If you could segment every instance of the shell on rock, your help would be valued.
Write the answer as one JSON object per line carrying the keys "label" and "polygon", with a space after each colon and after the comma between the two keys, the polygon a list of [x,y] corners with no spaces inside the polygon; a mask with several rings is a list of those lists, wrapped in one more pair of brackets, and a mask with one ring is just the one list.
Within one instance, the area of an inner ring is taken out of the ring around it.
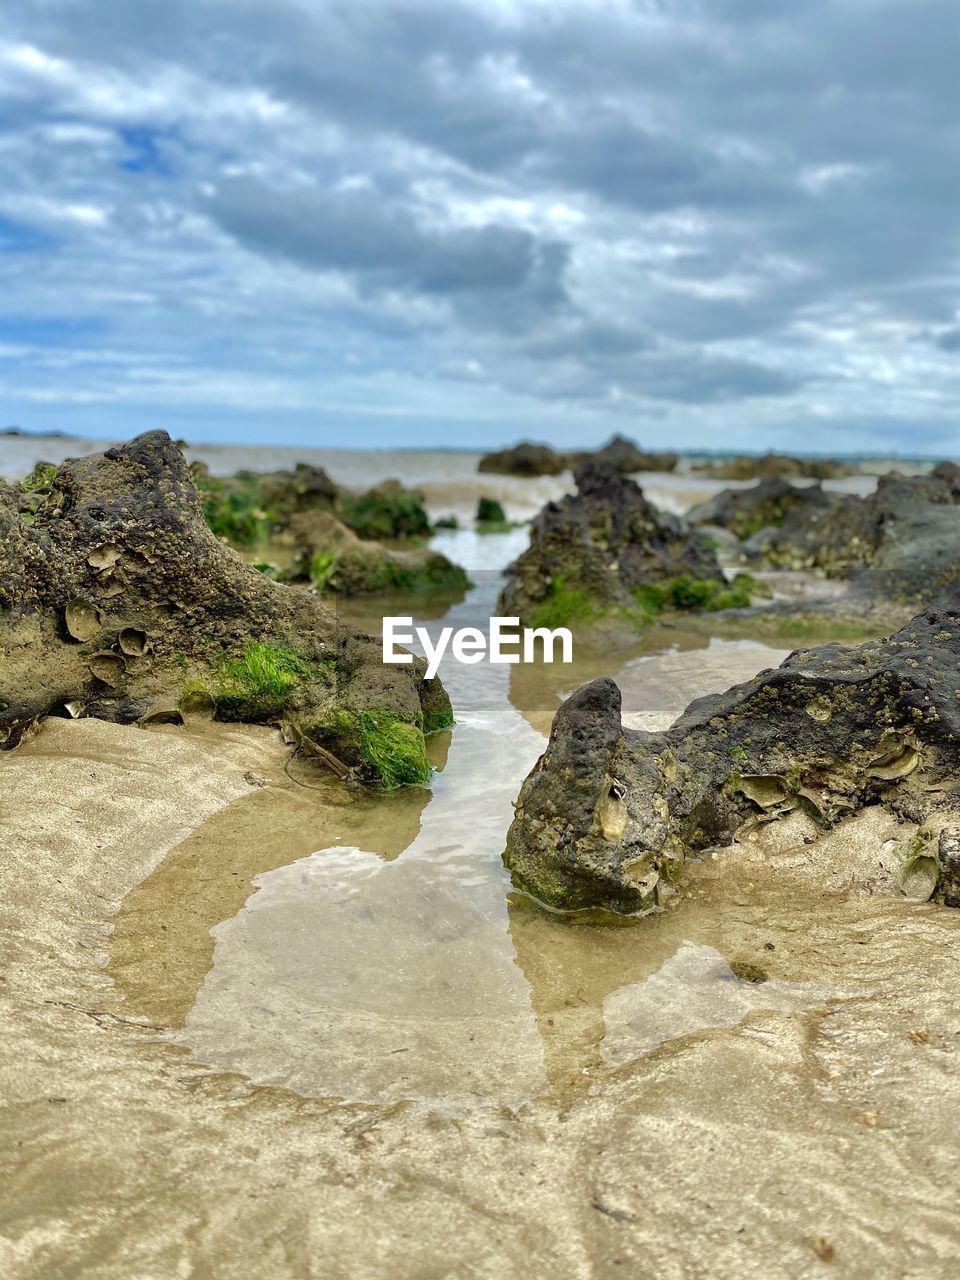
{"label": "shell on rock", "polygon": [[745,774],[739,777],[738,790],[761,808],[765,810],[777,808],[786,803],[789,797],[789,790],[783,777],[779,775]]}
{"label": "shell on rock", "polygon": [[74,600],[67,604],[65,611],[65,625],[72,638],[80,642],[86,642],[94,638],[101,631],[101,621],[99,612],[93,605],[81,600]]}
{"label": "shell on rock", "polygon": [[623,790],[617,782],[611,782],[597,805],[595,816],[604,838],[608,840],[618,840],[624,835],[628,822],[628,810],[623,798]]}
{"label": "shell on rock", "polygon": [[906,777],[918,767],[920,760],[920,752],[915,742],[904,739],[896,735],[885,735],[877,747],[878,754],[867,763],[867,776],[881,780],[894,781]]}
{"label": "shell on rock", "polygon": [[94,550],[88,558],[88,563],[102,573],[106,572],[112,569],[120,558],[121,552],[120,547],[112,543],[107,543]]}
{"label": "shell on rock", "polygon": [[136,723],[141,727],[159,724],[165,724],[184,725],[184,718],[180,709],[176,707],[162,707],[151,711],[138,719]]}
{"label": "shell on rock", "polygon": [[84,704],[78,701],[66,701],[63,705],[65,710],[70,718],[82,718],[85,710]]}
{"label": "shell on rock", "polygon": [[124,660],[120,655],[107,651],[93,655],[89,663],[89,668],[93,676],[102,683],[112,688],[118,687],[122,683],[126,668]]}
{"label": "shell on rock", "polygon": [[805,710],[806,714],[815,720],[821,723],[826,723],[832,718],[832,707],[828,699],[822,696],[818,696],[806,705]]}
{"label": "shell on rock", "polygon": [[136,657],[144,657],[152,651],[145,632],[137,628],[127,627],[120,631],[118,639],[120,648],[125,655]]}

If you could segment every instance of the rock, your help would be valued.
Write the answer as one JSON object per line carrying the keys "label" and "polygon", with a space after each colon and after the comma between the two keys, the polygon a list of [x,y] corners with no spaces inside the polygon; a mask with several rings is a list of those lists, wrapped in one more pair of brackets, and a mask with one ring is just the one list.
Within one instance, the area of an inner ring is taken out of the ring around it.
{"label": "rock", "polygon": [[393,592],[463,592],[469,583],[465,572],[443,555],[428,548],[389,550],[377,542],[361,539],[331,513],[322,511],[307,511],[294,516],[288,527],[298,553],[292,569],[281,574],[284,581],[307,581],[316,589],[347,595]]}
{"label": "rock", "polygon": [[856,468],[830,459],[799,458],[769,452],[762,455],[741,455],[716,461],[707,461],[695,465],[693,469],[721,480],[743,480],[780,477],[817,479],[836,479],[855,473]]}
{"label": "rock", "polygon": [[[903,821],[943,824],[960,806],[960,613],[922,613],[894,636],[850,649],[835,644],[792,653],[782,665],[724,693],[695,700],[672,727],[658,734],[621,728],[620,692],[613,680],[601,679],[578,690],[557,712],[547,749],[521,788],[504,856],[515,886],[552,907],[571,910],[595,907],[626,913],[654,910],[671,891],[687,853],[727,844],[756,826],[800,808],[825,829],[868,804],[883,803]],[[953,846],[947,837],[941,857],[945,880],[955,875]]]}
{"label": "rock", "polygon": [[13,747],[33,720],[70,705],[88,715],[129,724],[160,708],[183,707],[199,700],[212,704],[219,719],[288,724],[296,734],[321,748],[335,735],[345,762],[363,780],[396,780],[377,764],[379,739],[386,737],[426,781],[422,732],[451,722],[449,702],[439,681],[426,681],[421,658],[409,666],[383,666],[379,641],[345,625],[310,592],[278,585],[246,564],[211,533],[203,519],[198,495],[181,455],[165,432],[154,431],[108,451],[63,463],[31,521],[21,517],[7,491],[0,492],[0,738]]}
{"label": "rock", "polygon": [[940,831],[937,840],[937,859],[940,871],[937,893],[938,900],[951,907],[960,907],[960,826],[944,826]]}
{"label": "rock", "polygon": [[478,468],[479,472],[524,477],[553,476],[561,474],[567,467],[564,457],[548,446],[524,442],[514,447],[490,453],[481,458]]}
{"label": "rock", "polygon": [[960,500],[960,466],[951,461],[942,461],[934,467],[930,473],[932,477],[945,483],[950,490],[955,501]]}
{"label": "rock", "polygon": [[569,467],[574,468],[588,461],[612,465],[619,471],[626,474],[644,471],[649,472],[671,472],[677,467],[678,455],[672,452],[647,452],[640,449],[635,442],[621,435],[614,435],[607,444],[593,453],[587,452],[568,454],[567,460]]}
{"label": "rock", "polygon": [[479,497],[476,521],[480,523],[506,524],[506,516],[503,506],[496,500],[484,497]]}
{"label": "rock", "polygon": [[577,493],[547,504],[532,524],[530,547],[507,569],[507,581],[498,603],[498,613],[504,616],[519,616],[524,623],[562,625],[564,611],[568,609],[571,621],[590,622],[589,615],[621,607],[636,608],[638,589],[683,579],[722,583],[722,573],[712,548],[678,516],[660,512],[647,501],[638,485],[609,465],[587,462],[576,471]]}
{"label": "rock", "polygon": [[330,511],[361,537],[399,540],[411,537],[426,537],[432,532],[422,493],[407,488],[391,479],[359,494],[335,484],[323,469],[299,463],[293,470],[264,473],[242,471],[225,478],[212,476],[204,463],[194,462],[189,469],[203,501],[204,516],[211,530],[233,546],[246,547],[254,545],[287,528],[294,517],[302,512]]}
{"label": "rock", "polygon": [[406,488],[395,479],[382,482],[364,493],[356,494],[340,489],[334,511],[344,523],[362,538],[399,540],[414,537],[427,537],[433,532],[425,507],[425,499],[422,491]]}
{"label": "rock", "polygon": [[853,577],[863,591],[896,599],[912,599],[922,604],[953,588],[960,577],[960,506],[947,480],[938,476],[908,477],[892,474],[880,477],[876,491],[865,499],[848,494],[820,510],[815,507],[798,507],[786,515],[778,529],[748,548],[773,567],[792,569],[821,569],[830,577]]}
{"label": "rock", "polygon": [[781,525],[786,516],[793,511],[802,510],[805,517],[830,509],[840,500],[836,495],[825,493],[819,483],[808,486],[794,486],[781,478],[763,478],[755,485],[740,489],[726,489],[685,512],[688,523],[699,526],[719,526],[733,533],[740,539],[747,539],[766,527]]}

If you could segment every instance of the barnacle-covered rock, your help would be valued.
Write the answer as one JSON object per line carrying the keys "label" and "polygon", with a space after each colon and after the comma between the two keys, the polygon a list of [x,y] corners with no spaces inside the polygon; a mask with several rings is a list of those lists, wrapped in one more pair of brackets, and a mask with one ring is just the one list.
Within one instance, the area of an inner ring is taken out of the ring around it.
{"label": "barnacle-covered rock", "polygon": [[[619,688],[606,678],[580,688],[557,712],[547,749],[522,786],[504,857],[516,886],[556,909],[599,907],[626,913],[650,911],[669,893],[687,852],[730,843],[736,835],[800,807],[824,828],[870,803],[884,803],[900,817],[936,832],[960,805],[960,613],[921,614],[894,636],[850,649],[835,644],[794,652],[782,665],[724,693],[693,701],[673,727],[659,734],[621,728]],[[960,893],[960,840],[944,835],[939,862],[950,901]],[[914,893],[931,872],[930,860],[905,869]]]}
{"label": "barnacle-covered rock", "polygon": [[507,569],[507,581],[498,604],[498,613],[532,624],[590,621],[590,612],[600,613],[621,606],[629,610],[638,606],[637,590],[683,579],[722,585],[723,576],[715,553],[707,541],[680,517],[659,511],[646,500],[640,486],[611,466],[588,461],[575,474],[577,493],[547,504],[532,524],[530,547]]}
{"label": "barnacle-covered rock", "polygon": [[939,473],[914,478],[893,474],[880,478],[875,492],[865,498],[845,494],[822,509],[800,506],[786,514],[778,527],[758,536],[748,548],[773,567],[789,569],[818,569],[833,577],[851,577],[865,593],[926,603],[960,581],[960,488],[955,488],[946,469]]}
{"label": "barnacle-covered rock", "polygon": [[294,563],[282,576],[284,581],[305,581],[315,588],[349,596],[382,593],[463,593],[467,585],[465,571],[442,554],[426,547],[388,549],[378,542],[362,539],[329,512],[311,511],[296,515],[289,524],[296,551]]}
{"label": "barnacle-covered rock", "polygon": [[774,477],[829,479],[847,476],[856,469],[834,459],[810,458],[801,458],[769,452],[762,455],[739,455],[724,459],[707,461],[696,465],[694,469],[720,480],[745,480]]}
{"label": "barnacle-covered rock", "polygon": [[553,476],[561,474],[566,468],[567,464],[564,457],[546,445],[523,442],[513,447],[493,452],[483,456],[478,465],[479,472],[484,473],[528,477]]}
{"label": "barnacle-covered rock", "polygon": [[[103,453],[65,462],[51,481],[45,499],[27,519],[7,488],[0,492],[0,741],[12,747],[35,718],[73,705],[89,715],[125,723],[139,721],[161,708],[210,707],[224,719],[293,723],[305,739],[321,745],[322,728],[333,715],[352,724],[365,715],[413,749],[424,731],[451,722],[449,702],[438,679],[426,682],[421,658],[406,666],[384,666],[379,641],[341,622],[312,592],[273,583],[215,537],[204,522],[199,496],[180,452],[164,431],[153,431]],[[358,733],[343,740],[357,743],[355,758],[344,762],[375,781],[375,741]]]}
{"label": "barnacle-covered rock", "polygon": [[749,538],[763,529],[780,526],[791,512],[800,511],[806,519],[826,511],[841,500],[838,495],[826,493],[819,483],[803,486],[794,485],[779,477],[761,479],[757,484],[739,489],[726,489],[686,511],[686,521],[697,526],[715,526],[728,530],[741,539]]}
{"label": "barnacle-covered rock", "polygon": [[621,435],[614,435],[605,445],[593,452],[586,452],[567,454],[567,462],[570,467],[576,467],[587,461],[611,465],[624,474],[642,472],[672,472],[676,467],[679,459],[677,453],[670,451],[646,451],[639,448],[635,442]]}

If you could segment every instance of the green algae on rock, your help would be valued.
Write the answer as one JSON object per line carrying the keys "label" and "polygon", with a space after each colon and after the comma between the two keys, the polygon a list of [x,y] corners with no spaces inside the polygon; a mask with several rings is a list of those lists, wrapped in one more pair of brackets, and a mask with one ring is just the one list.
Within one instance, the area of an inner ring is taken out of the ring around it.
{"label": "green algae on rock", "polygon": [[330,512],[316,510],[300,513],[291,520],[289,530],[296,549],[296,558],[291,568],[280,575],[283,581],[308,581],[314,589],[349,595],[389,593],[437,593],[462,594],[468,585],[467,573],[441,553],[425,547],[390,549],[378,542],[362,539]]}
{"label": "green algae on rock", "polygon": [[[449,702],[439,680],[426,681],[422,658],[406,666],[383,666],[379,641],[341,622],[312,592],[278,584],[249,566],[206,527],[196,489],[178,448],[165,432],[155,431],[102,453],[64,462],[31,519],[23,518],[8,489],[0,490],[0,647],[4,655],[0,705],[0,739],[14,747],[33,720],[52,713],[82,714],[125,723],[140,721],[160,708],[209,705],[220,718],[271,723],[288,721],[294,734],[334,713],[361,726],[363,716],[390,717],[422,740],[424,726],[450,716]],[[366,782],[378,780],[377,762],[359,752],[341,764],[358,769]]]}
{"label": "green algae on rock", "polygon": [[361,538],[402,540],[428,537],[432,530],[420,490],[406,488],[394,480],[387,480],[359,494],[336,484],[323,469],[300,463],[291,470],[261,473],[245,470],[228,477],[213,477],[204,463],[193,462],[189,470],[202,499],[204,519],[216,535],[235,547],[254,547],[275,532],[286,529],[299,513],[330,512]]}
{"label": "green algae on rock", "polygon": [[[577,691],[557,712],[547,749],[521,788],[504,856],[515,886],[556,910],[602,909],[639,914],[656,908],[671,889],[688,853],[731,843],[736,836],[799,808],[825,829],[868,804],[883,803],[901,819],[923,823],[933,842],[942,830],[955,828],[960,805],[960,613],[921,614],[891,638],[848,649],[836,644],[795,652],[780,666],[726,692],[695,700],[671,729],[653,734],[621,727],[619,689],[611,679],[597,680]],[[957,859],[952,852],[945,900],[954,896]],[[947,873],[946,852],[938,865]]]}
{"label": "green algae on rock", "polygon": [[[714,549],[680,517],[658,511],[647,501],[637,484],[610,465],[587,462],[576,471],[577,493],[547,504],[532,525],[530,547],[507,569],[507,581],[497,607],[502,616],[517,616],[525,626],[588,625],[618,616],[630,626],[643,625],[669,601],[683,597],[683,583],[690,587],[679,608],[704,608],[726,585]],[[652,609],[644,602],[644,592],[651,592],[651,602],[658,588],[664,589]],[[736,603],[750,603],[741,590]]]}

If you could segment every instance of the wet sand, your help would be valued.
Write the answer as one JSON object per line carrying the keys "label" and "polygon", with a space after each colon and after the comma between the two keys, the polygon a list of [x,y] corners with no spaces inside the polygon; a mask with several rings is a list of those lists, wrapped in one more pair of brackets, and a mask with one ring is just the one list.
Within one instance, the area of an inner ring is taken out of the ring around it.
{"label": "wet sand", "polygon": [[[402,1277],[791,1277],[837,1273],[845,1276],[952,1276],[960,1242],[952,1113],[960,1100],[957,914],[892,893],[877,860],[884,840],[902,834],[878,808],[812,846],[799,819],[689,866],[679,895],[661,915],[620,927],[569,924],[512,899],[498,928],[489,886],[473,864],[474,892],[439,900],[428,857],[412,857],[406,893],[391,892],[390,867],[400,869],[428,828],[431,809],[459,800],[463,821],[446,842],[469,847],[477,816],[467,795],[441,789],[456,774],[457,729],[438,791],[352,803],[338,787],[286,763],[287,751],[269,730],[215,726],[147,731],[89,721],[54,721],[3,761],[3,1143],[0,1149],[0,1273],[21,1280],[55,1277]],[[348,896],[336,911],[308,885],[312,873],[327,891],[337,872],[314,853],[326,840],[356,851],[386,893]],[[429,971],[432,999],[397,1006]],[[368,1054],[357,1056],[356,1020],[363,1011]],[[279,1066],[288,1083],[256,1083]],[[402,982],[414,947],[422,967]],[[725,683],[722,662],[700,680]],[[463,860],[453,883],[469,890]],[[375,951],[390,936],[400,953]],[[393,1065],[415,1053],[419,1069]],[[231,1053],[247,1070],[224,1068]]]}
{"label": "wet sand", "polygon": [[[884,869],[884,843],[914,834],[876,807],[821,838],[797,815],[687,866],[679,893],[658,916],[608,927],[547,916],[511,892],[498,860],[512,802],[563,694],[597,673],[616,674],[628,725],[662,727],[689,701],[777,663],[785,651],[662,627],[618,652],[578,648],[575,669],[444,668],[459,724],[430,744],[438,771],[432,790],[359,797],[289,753],[273,730],[206,724],[151,729],[52,719],[0,764],[0,1274],[13,1280],[210,1278],[220,1280],[590,1279],[619,1276],[714,1280],[954,1276],[960,1240],[954,1112],[960,1099],[960,913],[903,898]],[[523,529],[503,537],[453,536],[475,590],[429,625],[468,625],[490,615],[501,565],[526,542]],[[388,601],[347,609],[373,627]]]}

